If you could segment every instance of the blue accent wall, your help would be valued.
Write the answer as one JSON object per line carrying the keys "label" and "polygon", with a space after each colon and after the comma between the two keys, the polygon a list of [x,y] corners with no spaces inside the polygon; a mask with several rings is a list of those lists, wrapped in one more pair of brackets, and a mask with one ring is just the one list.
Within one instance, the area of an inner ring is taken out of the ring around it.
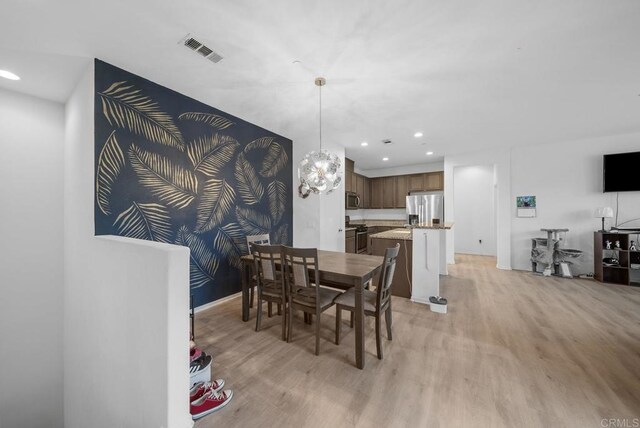
{"label": "blue accent wall", "polygon": [[240,291],[240,256],[247,253],[246,236],[269,233],[272,243],[292,244],[292,141],[288,139],[121,69],[95,59],[95,235],[111,234],[188,246],[191,251],[190,282],[195,305],[199,306]]}

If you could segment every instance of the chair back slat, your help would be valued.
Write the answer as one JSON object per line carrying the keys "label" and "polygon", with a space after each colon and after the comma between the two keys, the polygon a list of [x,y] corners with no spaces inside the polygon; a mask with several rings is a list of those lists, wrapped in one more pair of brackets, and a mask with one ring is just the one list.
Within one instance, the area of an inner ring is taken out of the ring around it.
{"label": "chair back slat", "polygon": [[311,282],[310,271],[315,273],[313,277],[316,282],[319,277],[317,249],[313,248],[309,249],[305,248],[295,248],[283,246],[283,266],[285,286],[292,300],[313,304],[319,297],[319,288],[314,286]]}
{"label": "chair back slat", "polygon": [[251,243],[249,248],[254,258],[254,263],[256,278],[259,287],[262,287],[268,284],[272,284],[278,288],[281,288],[284,296],[284,285],[282,282],[282,277],[278,278],[276,265],[282,265],[282,247],[279,245],[262,245],[254,243]]}
{"label": "chair back slat", "polygon": [[399,252],[400,244],[396,244],[396,247],[387,248],[385,251],[384,260],[377,290],[376,304],[379,310],[383,309],[389,301],[391,296],[391,287],[396,266],[396,260]]}
{"label": "chair back slat", "polygon": [[271,280],[275,280],[275,273],[274,264],[269,260],[262,259],[260,260],[261,266],[261,275],[264,279]]}

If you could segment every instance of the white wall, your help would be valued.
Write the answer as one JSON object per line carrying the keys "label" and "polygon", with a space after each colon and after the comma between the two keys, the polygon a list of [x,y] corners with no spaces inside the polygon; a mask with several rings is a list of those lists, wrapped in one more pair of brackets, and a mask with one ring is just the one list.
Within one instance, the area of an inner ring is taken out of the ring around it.
{"label": "white wall", "polygon": [[63,320],[63,164],[64,110],[63,105],[0,89],[0,196],[2,200],[0,214],[0,427],[15,428],[63,427],[62,375],[63,359],[62,341]]}
{"label": "white wall", "polygon": [[[345,251],[345,234],[344,230],[345,218],[345,204],[344,183],[336,190],[328,195],[319,195],[320,203],[320,219],[319,248],[324,250],[335,251]],[[344,161],[345,151],[344,146],[335,145],[327,145],[327,149],[341,158],[344,172]]]}
{"label": "white wall", "polygon": [[[570,228],[564,247],[582,250],[586,253],[575,265],[574,273],[584,273],[593,272],[593,232],[601,228],[601,220],[593,217],[593,210],[599,206],[615,206],[615,193],[602,193],[602,154],[640,150],[640,133],[630,134],[531,147],[517,147],[512,150],[511,212],[512,220],[512,252],[513,268],[530,270],[530,237],[546,236],[539,228]],[[640,217],[640,192],[621,192],[620,197],[619,222]],[[535,195],[537,199],[537,218],[516,218],[515,213],[515,198],[522,195]],[[640,221],[628,225],[640,226]],[[640,182],[640,169],[637,176]]]}
{"label": "white wall", "polygon": [[456,221],[456,213],[454,204],[455,192],[459,190],[454,182],[454,169],[461,166],[492,165],[495,169],[496,227],[496,249],[497,267],[501,269],[511,269],[511,217],[512,213],[511,204],[511,170],[510,151],[502,149],[496,150],[489,149],[483,151],[449,156],[445,157],[444,173],[445,177],[445,205],[446,221],[454,223],[453,229],[447,235],[447,263],[454,263],[455,243],[455,238],[457,234]]}
{"label": "white wall", "polygon": [[187,400],[188,383],[189,291],[188,248],[117,237],[94,237],[94,184],[93,65],[84,75],[66,105],[64,191],[64,426],[69,428],[84,427],[146,426],[155,427],[188,427],[192,425]]}
{"label": "white wall", "polygon": [[[293,245],[299,247],[315,247],[325,250],[344,251],[345,238],[343,229],[345,213],[344,181],[339,189],[328,195],[317,195],[312,193],[305,199],[298,197],[298,164],[307,152],[320,149],[316,130],[312,130],[306,134],[296,133],[292,134],[293,146],[293,230],[294,236]],[[334,153],[341,159],[342,165],[341,172],[344,180],[344,146],[328,143],[322,147]],[[326,139],[331,142],[331,137]]]}
{"label": "white wall", "polygon": [[496,256],[495,211],[494,184],[494,167],[490,165],[471,166],[460,167],[454,168],[454,182],[455,190],[454,197],[455,223],[456,232],[454,236],[456,253]]}

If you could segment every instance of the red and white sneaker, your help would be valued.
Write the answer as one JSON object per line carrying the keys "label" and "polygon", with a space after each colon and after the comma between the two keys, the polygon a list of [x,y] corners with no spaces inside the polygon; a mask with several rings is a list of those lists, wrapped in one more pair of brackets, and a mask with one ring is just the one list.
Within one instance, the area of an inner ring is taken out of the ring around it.
{"label": "red and white sneaker", "polygon": [[233,390],[223,390],[225,391],[218,392],[212,391],[191,403],[190,409],[193,420],[196,420],[216,411],[225,406],[231,401],[233,394]]}
{"label": "red and white sneaker", "polygon": [[222,379],[218,379],[208,382],[199,382],[193,385],[190,391],[190,402],[197,400],[211,391],[217,392],[221,391],[225,384],[225,381]]}
{"label": "red and white sneaker", "polygon": [[202,351],[202,350],[196,347],[195,347],[190,350],[190,362],[192,362],[197,359],[201,357],[203,352]]}

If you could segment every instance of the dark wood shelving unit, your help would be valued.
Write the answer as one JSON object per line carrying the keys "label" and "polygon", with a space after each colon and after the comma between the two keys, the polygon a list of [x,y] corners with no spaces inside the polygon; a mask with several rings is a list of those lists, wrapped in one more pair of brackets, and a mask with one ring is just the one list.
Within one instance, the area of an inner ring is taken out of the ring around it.
{"label": "dark wood shelving unit", "polygon": [[[601,282],[606,283],[618,284],[632,286],[640,286],[640,269],[633,269],[632,265],[640,265],[640,251],[630,251],[631,236],[636,234],[603,232],[594,232],[594,273],[595,279]],[[603,262],[603,258],[618,258],[618,265],[608,265]],[[606,241],[612,242],[612,248],[607,250],[606,246]],[[619,247],[615,247],[615,241],[619,241]]]}

